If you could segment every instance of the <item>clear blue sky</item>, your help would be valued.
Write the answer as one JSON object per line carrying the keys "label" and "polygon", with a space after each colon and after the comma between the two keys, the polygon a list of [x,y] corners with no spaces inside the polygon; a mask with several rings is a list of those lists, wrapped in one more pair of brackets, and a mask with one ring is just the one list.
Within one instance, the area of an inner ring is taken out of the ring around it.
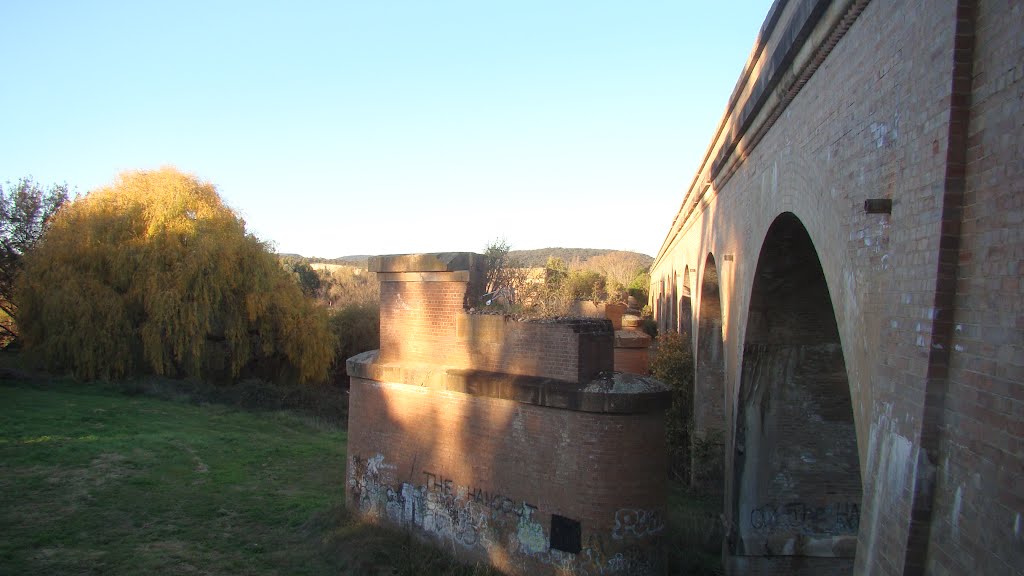
{"label": "clear blue sky", "polygon": [[0,130],[0,182],[30,175],[44,184],[64,181],[83,192],[113,181],[120,171],[173,165],[213,183],[259,237],[273,241],[279,251],[324,256],[482,249],[491,240],[504,236],[515,249],[554,246],[629,249],[655,255],[696,169],[771,4],[770,0],[730,2],[472,1],[215,2],[39,2],[4,2],[0,9]]}

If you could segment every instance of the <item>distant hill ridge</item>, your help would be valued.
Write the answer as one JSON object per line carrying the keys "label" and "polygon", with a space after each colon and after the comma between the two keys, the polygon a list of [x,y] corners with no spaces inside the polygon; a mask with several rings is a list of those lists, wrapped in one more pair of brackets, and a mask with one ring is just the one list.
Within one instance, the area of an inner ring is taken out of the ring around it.
{"label": "distant hill ridge", "polygon": [[[576,263],[581,264],[591,258],[612,253],[619,253],[633,255],[649,267],[653,262],[653,257],[638,252],[607,249],[550,247],[530,250],[513,250],[509,252],[510,257],[519,260],[524,266],[533,268],[545,266],[549,257],[561,258],[566,264]],[[310,263],[323,263],[365,267],[370,255],[350,255],[334,258],[308,257],[296,254],[280,253],[278,257],[292,259],[300,259]]]}
{"label": "distant hill ridge", "polygon": [[559,258],[569,265],[576,263],[581,264],[596,256],[602,256],[613,253],[633,255],[648,267],[653,263],[653,257],[637,252],[607,249],[581,248],[568,248],[555,247],[530,250],[513,250],[509,252],[510,257],[520,260],[526,267],[541,267],[545,266],[549,257]]}

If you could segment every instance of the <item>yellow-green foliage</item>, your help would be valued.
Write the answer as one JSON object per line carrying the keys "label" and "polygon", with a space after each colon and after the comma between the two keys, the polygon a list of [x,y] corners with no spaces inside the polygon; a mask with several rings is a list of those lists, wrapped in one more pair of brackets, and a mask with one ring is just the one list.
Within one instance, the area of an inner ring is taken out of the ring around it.
{"label": "yellow-green foliage", "polygon": [[325,379],[335,348],[324,311],[307,300],[264,243],[245,231],[244,222],[222,202],[213,186],[170,168],[122,174],[112,187],[98,189],[64,207],[34,252],[30,254],[16,292],[26,347],[53,369],[72,371],[81,378],[117,377],[150,372],[163,375],[222,379],[257,370],[259,375],[292,376],[304,381]]}

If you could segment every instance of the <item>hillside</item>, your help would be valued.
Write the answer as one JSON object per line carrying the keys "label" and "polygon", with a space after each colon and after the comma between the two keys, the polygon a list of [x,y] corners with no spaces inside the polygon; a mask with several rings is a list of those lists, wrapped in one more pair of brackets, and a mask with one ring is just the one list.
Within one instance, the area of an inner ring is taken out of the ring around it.
{"label": "hillside", "polygon": [[649,267],[653,262],[653,258],[645,254],[635,252],[606,249],[580,248],[569,248],[554,247],[530,250],[511,250],[509,254],[511,258],[518,259],[527,267],[544,267],[549,257],[561,258],[568,265],[576,264],[583,265],[588,260],[596,256],[602,256],[614,253],[633,256],[645,266]]}
{"label": "hillside", "polygon": [[[524,250],[511,250],[509,256],[518,260],[526,267],[537,268],[545,265],[549,257],[561,258],[566,264],[584,265],[586,261],[596,256],[602,256],[613,253],[618,253],[632,256],[645,266],[649,267],[653,262],[653,258],[645,254],[635,252],[606,249],[549,247],[540,249]],[[280,253],[278,257],[300,259],[310,263],[318,263],[365,267],[370,255],[350,255],[333,258],[309,257],[293,254]]]}

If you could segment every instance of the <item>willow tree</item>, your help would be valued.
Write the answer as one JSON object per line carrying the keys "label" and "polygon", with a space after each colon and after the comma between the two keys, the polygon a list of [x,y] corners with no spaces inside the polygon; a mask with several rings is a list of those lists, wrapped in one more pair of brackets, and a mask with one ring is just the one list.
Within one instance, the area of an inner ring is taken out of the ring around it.
{"label": "willow tree", "polygon": [[245,230],[244,222],[221,201],[214,186],[172,169],[165,169],[122,174],[112,186],[96,190],[69,204],[56,215],[42,240],[28,257],[15,294],[21,312],[20,323],[26,348],[51,369],[71,371],[81,378],[120,377],[142,373],[221,380],[245,374],[277,377],[286,376],[305,381],[325,379],[334,352],[325,312],[310,302],[264,243]]}

